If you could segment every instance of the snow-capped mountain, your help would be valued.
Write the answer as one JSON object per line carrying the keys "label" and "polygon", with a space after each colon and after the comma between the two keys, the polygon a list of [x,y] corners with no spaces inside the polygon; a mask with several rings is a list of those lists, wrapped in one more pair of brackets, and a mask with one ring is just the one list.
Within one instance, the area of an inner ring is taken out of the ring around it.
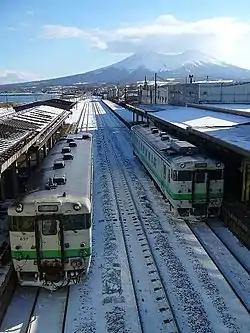
{"label": "snow-capped mountain", "polygon": [[216,65],[225,67],[229,65],[225,63],[203,53],[198,51],[190,51],[192,50],[177,54],[161,54],[153,52],[146,52],[134,54],[131,56],[111,66],[111,67],[115,68],[124,69],[131,71],[135,70],[139,68],[143,68],[157,73],[166,71],[170,71],[178,69],[185,66],[197,66]]}
{"label": "snow-capped mountain", "polygon": [[78,83],[92,83],[96,84],[107,83],[130,83],[143,80],[146,76],[148,80],[152,80],[156,72],[162,79],[173,78],[184,82],[188,75],[192,74],[195,80],[204,80],[208,76],[210,80],[228,79],[241,80],[246,79],[250,80],[250,70],[244,69],[224,62],[198,51],[189,51],[178,54],[161,54],[149,51],[137,53],[130,56],[123,60],[111,65],[92,71],[81,74],[58,78],[33,82],[40,86],[47,85],[70,85]]}

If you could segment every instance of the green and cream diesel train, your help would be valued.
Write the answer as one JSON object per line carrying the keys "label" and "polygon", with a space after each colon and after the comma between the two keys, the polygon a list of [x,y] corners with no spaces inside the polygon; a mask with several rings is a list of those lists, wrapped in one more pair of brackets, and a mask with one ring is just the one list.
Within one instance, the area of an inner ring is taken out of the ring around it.
{"label": "green and cream diesel train", "polygon": [[179,140],[170,136],[165,132],[158,131],[159,129],[148,124],[136,125],[132,127],[132,141],[134,152],[138,157],[144,166],[169,202],[174,216],[184,218],[191,217],[204,218],[219,215],[223,198],[224,176],[223,178],[224,169],[224,165],[220,162],[198,153],[197,147],[188,142]]}
{"label": "green and cream diesel train", "polygon": [[40,286],[52,290],[78,282],[88,271],[91,259],[92,213],[92,135],[87,133],[79,133],[60,139],[45,158],[40,167],[27,184],[27,192],[9,207],[8,212],[10,223],[10,235],[11,253],[14,266],[20,284],[28,286]]}

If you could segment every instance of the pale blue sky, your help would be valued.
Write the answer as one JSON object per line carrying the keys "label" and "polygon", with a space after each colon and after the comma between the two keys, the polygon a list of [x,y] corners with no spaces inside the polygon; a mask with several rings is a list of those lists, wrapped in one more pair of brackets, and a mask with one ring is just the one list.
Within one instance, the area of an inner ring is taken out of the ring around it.
{"label": "pale blue sky", "polygon": [[250,68],[250,0],[211,0],[207,1],[199,0],[177,0],[173,1],[165,0],[88,0],[16,0],[0,0],[0,37],[1,41],[0,66],[0,77],[11,75],[16,75],[23,79],[55,77],[79,73],[110,64],[123,58],[132,53],[145,48],[150,48],[160,52],[180,52],[186,48],[198,49],[232,63]]}

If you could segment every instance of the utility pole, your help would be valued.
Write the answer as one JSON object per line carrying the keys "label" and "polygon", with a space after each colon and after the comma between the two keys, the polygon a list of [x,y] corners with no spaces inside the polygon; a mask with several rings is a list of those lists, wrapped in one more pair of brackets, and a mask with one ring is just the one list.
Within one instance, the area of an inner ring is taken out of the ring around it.
{"label": "utility pole", "polygon": [[125,94],[124,92],[125,104],[127,101],[127,86],[125,84]]}
{"label": "utility pole", "polygon": [[156,103],[157,101],[157,96],[156,98],[157,90],[157,73],[155,73],[154,84],[155,96],[154,100],[154,104],[158,104]]}

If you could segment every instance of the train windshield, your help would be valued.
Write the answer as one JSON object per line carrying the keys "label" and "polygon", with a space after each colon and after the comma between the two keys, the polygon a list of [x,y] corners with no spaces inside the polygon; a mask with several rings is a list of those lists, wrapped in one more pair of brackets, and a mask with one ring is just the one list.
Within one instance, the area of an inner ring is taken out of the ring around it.
{"label": "train windshield", "polygon": [[63,225],[65,231],[75,230],[79,230],[88,229],[91,227],[91,221],[90,214],[80,214],[78,215],[65,215],[62,217]]}
{"label": "train windshield", "polygon": [[59,221],[54,219],[43,219],[42,222],[42,231],[43,235],[56,235],[57,233],[57,228],[59,224]]}
{"label": "train windshield", "polygon": [[18,216],[13,216],[11,217],[10,218],[10,229],[11,231],[24,232],[34,232],[34,226],[36,218],[37,217],[29,216],[22,216],[16,217]]}

